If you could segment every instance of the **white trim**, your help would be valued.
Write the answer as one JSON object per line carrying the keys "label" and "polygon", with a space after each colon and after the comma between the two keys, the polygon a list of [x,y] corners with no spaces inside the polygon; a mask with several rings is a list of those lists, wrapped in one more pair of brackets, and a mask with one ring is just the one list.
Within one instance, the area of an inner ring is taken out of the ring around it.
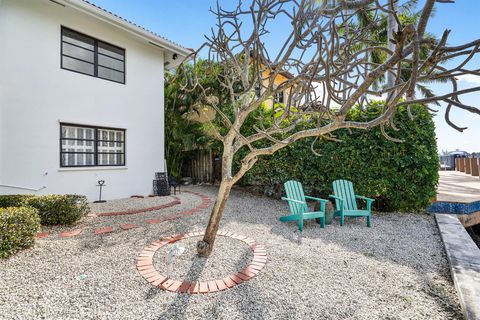
{"label": "white trim", "polygon": [[74,125],[83,126],[81,125],[88,126],[97,127],[109,129],[119,129],[127,131],[126,125],[122,125],[109,123],[102,122],[104,123],[96,123],[87,121],[79,120],[72,120],[58,119],[58,123],[61,124],[70,124]]}
{"label": "white trim", "polygon": [[80,171],[94,171],[113,170],[126,170],[129,168],[126,166],[94,166],[92,167],[71,167],[59,168],[58,171],[59,172]]}
{"label": "white trim", "polygon": [[0,187],[5,187],[19,189],[34,191],[39,191],[48,187],[45,186],[39,187],[40,188],[24,187],[15,185],[1,184],[0,183]]}
{"label": "white trim", "polygon": [[57,2],[61,2],[67,6],[86,13],[126,31],[136,36],[152,42],[159,46],[164,48],[169,51],[180,54],[185,57],[192,53],[188,49],[155,35],[154,34],[128,22],[93,5],[81,0],[56,0]]}

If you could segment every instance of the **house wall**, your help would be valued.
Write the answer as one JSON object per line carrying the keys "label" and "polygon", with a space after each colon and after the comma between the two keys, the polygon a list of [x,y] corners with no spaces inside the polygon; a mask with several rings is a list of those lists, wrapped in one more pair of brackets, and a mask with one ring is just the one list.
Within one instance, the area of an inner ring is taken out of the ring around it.
{"label": "house wall", "polygon": [[[281,85],[283,83],[288,80],[285,76],[279,74],[275,77],[274,81],[274,85],[277,86]],[[269,82],[268,78],[269,74],[269,70],[265,70],[262,74],[262,78],[264,79],[262,85],[267,88]],[[269,99],[265,100],[265,103],[268,108],[272,108],[274,104],[274,103],[273,99]],[[290,94],[290,90],[286,89],[285,91],[284,89],[284,101],[287,102],[289,98]]]}
{"label": "house wall", "polygon": [[[0,0],[0,194],[23,193],[47,194],[54,193],[73,193],[84,194],[94,201],[98,196],[97,180],[104,179],[107,186],[103,191],[104,198],[109,199],[125,197],[135,194],[147,195],[152,192],[152,182],[155,171],[164,171],[164,119],[163,114],[164,60],[162,50],[93,17],[45,0]],[[126,129],[126,167],[60,168],[59,122],[93,125]],[[60,69],[60,33],[62,25],[126,49],[126,85]],[[41,191],[35,191],[4,186],[11,185],[36,189],[45,186]]]}

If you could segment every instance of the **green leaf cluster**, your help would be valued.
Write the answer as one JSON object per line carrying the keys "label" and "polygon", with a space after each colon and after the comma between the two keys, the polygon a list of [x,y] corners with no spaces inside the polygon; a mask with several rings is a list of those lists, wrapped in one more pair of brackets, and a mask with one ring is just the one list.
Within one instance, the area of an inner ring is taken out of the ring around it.
{"label": "green leaf cluster", "polygon": [[189,120],[188,116],[192,113],[198,112],[201,106],[204,95],[197,87],[193,90],[185,90],[183,86],[194,87],[191,83],[194,76],[200,77],[196,79],[201,85],[201,86],[210,90],[209,94],[220,96],[220,85],[216,77],[218,72],[215,65],[209,65],[204,61],[199,61],[196,65],[186,64],[177,69],[175,74],[167,73],[165,77],[165,156],[168,170],[170,175],[180,178],[181,176],[183,161],[187,151],[204,147],[212,143],[212,139],[208,135],[210,123],[204,124]]}
{"label": "green leaf cluster", "polygon": [[88,214],[90,210],[86,196],[76,195],[60,195],[54,194],[40,196],[30,195],[4,195],[0,196],[0,208],[15,207],[31,207],[38,211],[37,212],[43,225],[61,225],[72,224]]}
{"label": "green leaf cluster", "polygon": [[[244,176],[243,183],[257,189],[262,189],[266,195],[281,197],[284,182],[291,179],[301,181],[307,192],[325,198],[332,193],[332,182],[337,179],[347,179],[353,181],[357,193],[376,199],[376,210],[409,212],[424,210],[436,193],[439,165],[434,127],[431,115],[423,105],[412,106],[413,120],[409,116],[406,108],[399,108],[393,120],[398,132],[389,127],[385,129],[389,136],[404,140],[402,143],[386,140],[379,127],[368,130],[339,130],[334,132],[336,138],[344,142],[338,142],[325,139],[306,138],[286,147],[267,157],[261,157],[251,170]],[[348,120],[365,122],[379,116],[383,107],[383,102],[376,102],[364,109],[354,109],[348,116]]]}
{"label": "green leaf cluster", "polygon": [[35,236],[40,231],[40,218],[36,209],[29,207],[10,207],[6,208],[0,208],[0,259],[7,258],[19,250],[30,247],[34,244]]}
{"label": "green leaf cluster", "polygon": [[25,205],[25,202],[28,198],[35,197],[34,195],[24,194],[15,194],[13,195],[0,195],[0,208],[15,207],[19,207]]}

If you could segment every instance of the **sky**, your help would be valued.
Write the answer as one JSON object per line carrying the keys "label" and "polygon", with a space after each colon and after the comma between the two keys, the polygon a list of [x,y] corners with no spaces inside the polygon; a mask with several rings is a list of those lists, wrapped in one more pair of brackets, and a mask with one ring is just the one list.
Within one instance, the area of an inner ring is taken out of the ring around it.
{"label": "sky", "polygon": [[[210,7],[215,5],[216,1],[208,0],[89,0],[93,3],[102,7],[188,48],[198,48],[204,41],[204,35],[209,34],[216,21],[213,14],[209,12]],[[456,0],[455,4],[447,4],[437,3],[435,13],[429,24],[427,32],[440,36],[445,29],[451,29],[448,45],[459,45],[480,38],[480,25],[479,20],[480,0]],[[470,113],[460,110],[452,110],[450,119],[461,127],[469,127],[463,133],[459,132],[447,125],[444,119],[444,113],[446,105],[442,104],[434,118],[436,128],[438,151],[459,149],[470,152],[480,152],[480,115]],[[459,89],[480,85],[480,77],[468,77],[459,80]],[[463,102],[476,107],[480,107],[480,92],[466,95],[461,98]],[[433,84],[429,86],[438,94],[447,93],[449,89],[447,85]],[[233,8],[237,0],[219,0],[222,7]],[[477,58],[470,63],[470,68],[480,69],[480,58]]]}

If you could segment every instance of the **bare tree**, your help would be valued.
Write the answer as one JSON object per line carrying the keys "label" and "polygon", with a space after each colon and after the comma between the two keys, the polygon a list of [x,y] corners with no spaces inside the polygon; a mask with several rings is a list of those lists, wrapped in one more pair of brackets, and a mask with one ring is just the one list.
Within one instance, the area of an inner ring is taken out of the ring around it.
{"label": "bare tree", "polygon": [[[415,104],[446,103],[445,121],[458,130],[464,130],[449,121],[450,110],[455,107],[479,114],[480,110],[461,102],[459,96],[480,90],[480,86],[459,90],[456,77],[463,75],[480,76],[480,69],[470,69],[466,66],[479,51],[480,39],[457,46],[446,45],[450,30],[446,30],[438,41],[426,35],[426,29],[435,3],[451,3],[451,0],[426,0],[417,23],[404,24],[399,17],[404,4],[411,1],[391,0],[252,0],[247,6],[241,2],[232,10],[225,10],[218,5],[211,11],[216,15],[217,23],[210,36],[206,36],[206,42],[192,54],[193,63],[205,56],[213,68],[217,68],[217,77],[227,97],[231,110],[226,110],[218,98],[211,95],[208,87],[202,87],[196,79],[202,75],[196,75],[184,86],[194,90],[200,90],[202,103],[216,110],[218,121],[211,132],[223,144],[222,177],[217,196],[204,237],[197,245],[198,255],[208,256],[211,252],[222,215],[232,187],[255,163],[260,156],[270,155],[302,138],[319,137],[334,139],[333,131],[344,128],[365,130],[379,125],[386,139],[397,141],[386,134],[385,125],[394,128],[392,118],[398,108]],[[279,107],[282,111],[267,127],[262,119],[256,119],[255,134],[245,134],[244,125],[261,106],[262,102],[276,96],[280,92],[288,92],[286,101]],[[363,122],[348,121],[347,114],[352,108],[368,105],[370,98],[385,98],[383,112],[375,119]],[[441,95],[416,98],[416,84],[447,79],[451,84],[451,92]],[[387,43],[380,43],[371,36],[371,29],[377,21],[388,16],[390,32]],[[359,11],[373,13],[372,25],[357,22]],[[237,171],[233,170],[234,156],[242,149],[248,149]],[[372,51],[385,53],[384,62],[373,62],[367,58]],[[281,35],[274,35],[279,22],[290,31]],[[291,75],[281,83],[276,83],[275,79],[286,72]],[[373,84],[385,75],[388,80],[381,87]],[[270,40],[279,48],[274,52],[266,49]],[[457,62],[456,66],[448,68],[442,65],[448,60]],[[316,125],[305,130],[304,122],[312,122]],[[424,59],[419,52],[428,48],[428,54]]]}

